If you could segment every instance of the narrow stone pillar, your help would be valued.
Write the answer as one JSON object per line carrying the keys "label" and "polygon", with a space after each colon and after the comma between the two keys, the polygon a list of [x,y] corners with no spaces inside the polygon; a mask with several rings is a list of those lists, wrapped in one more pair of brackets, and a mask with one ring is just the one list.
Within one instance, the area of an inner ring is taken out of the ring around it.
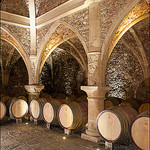
{"label": "narrow stone pillar", "polygon": [[98,133],[96,125],[96,120],[99,113],[104,110],[104,105],[105,93],[112,88],[108,87],[104,87],[92,86],[82,86],[81,89],[83,90],[87,93],[88,97],[88,130],[87,128],[86,133],[82,133],[81,136],[81,138],[97,143],[101,140]]}
{"label": "narrow stone pillar", "polygon": [[33,85],[26,85],[24,86],[28,93],[28,104],[30,104],[31,100],[34,99],[39,99],[39,96],[42,89],[44,89],[44,85],[37,85],[31,84]]}

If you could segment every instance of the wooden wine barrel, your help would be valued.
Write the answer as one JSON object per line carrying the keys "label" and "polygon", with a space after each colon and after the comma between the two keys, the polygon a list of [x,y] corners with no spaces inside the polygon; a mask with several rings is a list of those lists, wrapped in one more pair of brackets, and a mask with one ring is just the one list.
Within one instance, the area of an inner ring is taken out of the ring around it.
{"label": "wooden wine barrel", "polygon": [[146,111],[137,116],[135,120],[132,123],[130,129],[130,133],[131,139],[133,142],[138,148],[138,149],[143,150],[150,150],[150,110]]}
{"label": "wooden wine barrel", "polygon": [[87,123],[88,117],[88,110],[87,105],[86,105],[83,103],[70,102],[69,104],[65,104],[61,105],[58,111],[58,122],[62,128],[69,129],[75,129],[82,128]]}
{"label": "wooden wine barrel", "polygon": [[97,127],[100,137],[104,140],[108,142],[119,142],[121,143],[126,140],[129,139],[129,128],[131,123],[135,118],[138,114],[138,112],[134,109],[130,107],[119,106],[115,106],[103,111],[98,115],[97,120]]}
{"label": "wooden wine barrel", "polygon": [[15,119],[19,119],[24,117],[28,112],[28,105],[26,101],[22,99],[15,99],[17,98],[13,99],[10,103],[9,110],[10,117]]}
{"label": "wooden wine barrel", "polygon": [[65,99],[66,97],[66,95],[58,93],[59,94],[57,94],[53,97],[56,99]]}
{"label": "wooden wine barrel", "polygon": [[27,98],[24,96],[20,96],[16,98],[21,99],[22,99],[26,101],[27,103]]}
{"label": "wooden wine barrel", "polygon": [[76,96],[72,94],[72,95],[67,96],[65,99],[68,101],[75,101],[76,100]]}
{"label": "wooden wine barrel", "polygon": [[44,118],[42,116],[42,110],[45,103],[51,99],[45,98],[41,98],[38,100],[33,99],[30,104],[30,112],[33,118],[37,120]]}
{"label": "wooden wine barrel", "polygon": [[140,106],[140,104],[138,100],[134,99],[127,99],[123,101],[123,103],[122,101],[120,105],[123,106],[131,107],[137,110],[137,112]]}
{"label": "wooden wine barrel", "polygon": [[53,124],[57,124],[58,123],[57,120],[57,112],[59,108],[62,104],[61,101],[57,100],[51,100],[53,101],[46,102],[43,107],[43,111],[42,115],[43,113],[43,118],[46,123],[51,124],[49,123]]}
{"label": "wooden wine barrel", "polygon": [[0,120],[3,120],[4,116],[5,118],[6,112],[6,106],[1,100],[0,102]]}
{"label": "wooden wine barrel", "polygon": [[83,101],[87,102],[88,100],[86,95],[82,95],[81,97]]}
{"label": "wooden wine barrel", "polygon": [[115,97],[110,97],[104,100],[104,109],[107,109],[114,106],[118,106],[122,101],[122,99]]}
{"label": "wooden wine barrel", "polygon": [[141,113],[147,110],[150,110],[150,103],[146,103],[142,104],[139,108],[139,113]]}
{"label": "wooden wine barrel", "polygon": [[5,96],[1,98],[1,101],[5,103],[7,102],[7,100],[11,97],[7,96]]}
{"label": "wooden wine barrel", "polygon": [[52,96],[49,94],[48,94],[43,97],[47,98],[52,99]]}
{"label": "wooden wine barrel", "polygon": [[80,97],[78,97],[75,101],[79,103],[80,103],[84,102],[82,98]]}

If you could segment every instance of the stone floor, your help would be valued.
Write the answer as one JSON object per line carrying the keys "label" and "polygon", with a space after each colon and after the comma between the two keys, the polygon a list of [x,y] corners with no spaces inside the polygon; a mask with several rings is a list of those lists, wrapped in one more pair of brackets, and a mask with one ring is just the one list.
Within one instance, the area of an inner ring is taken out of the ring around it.
{"label": "stone floor", "polygon": [[13,122],[1,125],[0,132],[1,130],[1,150],[104,150],[104,146],[101,146],[97,144],[84,140],[80,138],[80,134],[77,132],[72,135],[64,135],[62,129],[57,127],[53,127],[50,131],[45,126],[45,124],[41,124],[37,126],[30,122],[25,121],[17,125],[15,122]]}
{"label": "stone floor", "polygon": [[[25,119],[22,123],[18,124],[14,123],[16,122],[11,122],[4,124],[0,126],[0,136],[1,134],[0,140],[0,144],[1,150],[105,150],[103,142],[98,144],[93,143],[89,141],[81,139],[80,136],[81,131],[79,130],[75,131],[72,135],[65,135],[62,128],[56,126],[51,129],[52,130],[47,129],[45,123],[40,124],[36,126],[31,122],[27,122]],[[129,145],[116,145],[113,150],[138,150],[131,144]]]}

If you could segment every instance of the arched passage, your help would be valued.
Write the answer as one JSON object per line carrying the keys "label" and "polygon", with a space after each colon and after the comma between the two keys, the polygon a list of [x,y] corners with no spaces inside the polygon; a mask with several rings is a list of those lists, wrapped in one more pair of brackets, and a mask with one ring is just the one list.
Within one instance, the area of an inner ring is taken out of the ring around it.
{"label": "arched passage", "polygon": [[[119,20],[113,22],[115,22],[115,23],[110,29],[104,41],[102,48],[102,54],[100,58],[99,59],[99,64],[103,63],[102,65],[98,65],[98,66],[100,73],[101,78],[99,84],[101,85],[105,85],[105,72],[107,63],[110,55],[113,50],[114,46],[116,45],[119,40],[127,30],[133,26],[133,25],[146,18],[150,15],[148,15],[149,10],[148,3],[145,1],[138,1],[134,0],[131,6],[131,7],[126,10],[121,16]],[[147,67],[145,71],[144,69],[145,74],[147,74]]]}
{"label": "arched passage", "polygon": [[[84,50],[83,49],[85,55],[83,56],[82,57],[82,52],[80,55],[80,51],[75,48],[74,49],[79,56],[79,59],[81,59],[81,62],[79,62],[82,66],[86,73],[87,75],[87,65],[86,61],[87,47],[84,41],[79,33],[73,27],[66,23],[61,21],[57,21],[59,22],[55,22],[49,30],[45,37],[43,39],[41,45],[39,49],[37,63],[38,65],[39,75],[45,62],[48,57],[56,47],[57,47],[63,43],[67,41],[68,43],[68,40],[77,37],[80,42]],[[78,60],[77,56],[76,59]]]}
{"label": "arched passage", "polygon": [[[117,43],[114,48],[108,60],[106,70],[105,76],[106,78],[106,85],[113,87],[111,88],[113,89],[108,92],[108,96],[112,96],[119,97],[124,99],[129,98],[137,98],[143,101],[147,101],[147,96],[148,94],[147,89],[149,85],[149,58],[148,53],[149,51],[148,46],[143,43],[148,43],[149,35],[149,18],[145,18],[133,26],[127,31],[126,32]],[[144,80],[145,84],[144,86],[143,82]]]}
{"label": "arched passage", "polygon": [[18,51],[22,58],[26,66],[28,73],[29,79],[30,81],[30,76],[32,76],[31,73],[30,68],[31,70],[30,65],[31,67],[30,62],[29,56],[28,54],[25,50],[22,45],[17,38],[18,37],[14,37],[16,36],[14,35],[4,27],[2,25],[1,28],[1,39],[9,43],[10,44]]}
{"label": "arched passage", "polygon": [[[75,89],[75,86],[79,88],[77,89],[80,89],[80,85],[77,85],[72,82],[74,82],[77,81],[77,83],[80,83],[76,80],[80,80],[81,79],[75,79],[75,73],[75,69],[78,73],[77,77],[78,75],[79,77],[82,73],[85,79],[82,80],[88,79],[87,78],[87,56],[86,51],[87,53],[87,48],[85,48],[86,45],[82,43],[86,43],[82,40],[82,38],[79,34],[74,28],[69,25],[65,23],[59,22],[55,22],[57,23],[53,23],[57,26],[52,26],[50,29],[51,32],[48,32],[47,35],[51,35],[49,36],[43,51],[39,50],[39,57],[41,53],[40,65],[39,73],[43,73],[42,69],[49,65],[47,65],[50,61],[50,68],[52,76],[51,77],[53,78],[54,71],[52,69],[53,61],[55,62],[55,56],[58,57],[60,57],[58,60],[59,61],[65,65],[59,66],[61,68],[65,67],[69,69],[68,70],[74,70],[74,72],[71,76],[68,74],[64,72],[68,71],[65,69],[63,70],[65,71],[60,73],[62,74],[66,74],[66,76],[68,76],[68,80],[69,80],[69,78],[74,78],[74,79],[70,79],[72,83],[74,84],[72,90],[73,89]],[[65,56],[61,59],[61,57],[59,55],[59,53],[63,53],[61,54]],[[66,59],[66,62],[68,62],[68,64],[62,61],[64,59]],[[64,78],[59,76],[60,80],[62,79],[63,80],[63,79]],[[64,81],[64,85],[65,84],[69,81]],[[55,65],[54,67],[55,69],[54,70],[58,67]],[[70,87],[71,88],[73,86],[68,85],[68,87]],[[69,60],[72,60],[72,67],[71,65],[71,61]],[[72,91],[69,92],[72,93]],[[71,71],[70,72],[71,75]]]}

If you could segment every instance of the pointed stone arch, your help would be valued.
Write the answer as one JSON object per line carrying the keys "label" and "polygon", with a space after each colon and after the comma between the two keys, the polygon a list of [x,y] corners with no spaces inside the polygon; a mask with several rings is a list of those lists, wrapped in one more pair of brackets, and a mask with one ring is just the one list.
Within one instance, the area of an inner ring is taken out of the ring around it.
{"label": "pointed stone arch", "polygon": [[[114,23],[109,30],[107,35],[102,46],[102,54],[99,59],[99,64],[103,63],[102,65],[98,65],[98,67],[97,71],[99,70],[100,72],[101,80],[99,84],[105,84],[105,73],[107,65],[107,64],[109,57],[115,46],[119,40],[127,30],[133,26],[133,25],[146,18],[149,16],[148,11],[149,13],[149,8],[146,1],[134,0],[130,6],[130,7],[126,9],[123,14],[120,14],[121,17],[117,18],[114,22]],[[140,12],[138,11],[139,9],[140,11]],[[141,9],[138,8],[140,7]],[[136,12],[138,13],[135,13]]]}
{"label": "pointed stone arch", "polygon": [[[88,49],[86,44],[82,37],[76,29],[67,23],[62,21],[56,21],[51,27],[47,33],[45,37],[44,36],[42,40],[43,42],[39,45],[41,45],[39,49],[37,63],[38,65],[39,75],[47,58],[54,49],[61,44],[66,41],[70,39],[70,38],[77,37],[80,41],[82,44],[86,54],[87,56]],[[58,36],[57,33],[59,29],[60,29],[60,31],[61,29],[63,34],[64,32],[63,37],[62,36]],[[52,38],[54,35],[55,33],[57,36],[57,38],[56,39]],[[64,29],[63,30],[60,28],[62,27],[64,27]],[[49,48],[48,46],[49,44]]]}
{"label": "pointed stone arch", "polygon": [[14,47],[15,47],[17,51],[18,51],[22,58],[26,66],[28,74],[28,76],[32,76],[31,74],[30,67],[31,69],[30,65],[31,67],[30,63],[30,59],[28,54],[21,43],[20,42],[14,34],[9,31],[9,30],[2,26],[1,27],[1,39],[9,43]]}

